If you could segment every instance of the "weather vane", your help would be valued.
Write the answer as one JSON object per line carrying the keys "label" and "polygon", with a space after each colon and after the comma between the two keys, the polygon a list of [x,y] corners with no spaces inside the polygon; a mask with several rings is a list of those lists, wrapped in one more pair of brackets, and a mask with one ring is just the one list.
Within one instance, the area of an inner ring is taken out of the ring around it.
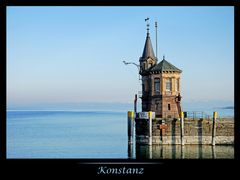
{"label": "weather vane", "polygon": [[147,21],[147,33],[149,33],[149,25],[150,27],[149,22],[149,17],[148,17],[144,20]]}

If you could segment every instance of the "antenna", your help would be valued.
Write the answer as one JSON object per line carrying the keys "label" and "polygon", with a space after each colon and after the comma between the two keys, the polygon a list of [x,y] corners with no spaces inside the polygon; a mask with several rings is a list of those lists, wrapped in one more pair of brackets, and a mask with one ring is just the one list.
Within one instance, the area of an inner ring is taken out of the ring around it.
{"label": "antenna", "polygon": [[158,49],[157,46],[157,20],[155,23],[156,35],[156,57],[158,60],[157,49]]}

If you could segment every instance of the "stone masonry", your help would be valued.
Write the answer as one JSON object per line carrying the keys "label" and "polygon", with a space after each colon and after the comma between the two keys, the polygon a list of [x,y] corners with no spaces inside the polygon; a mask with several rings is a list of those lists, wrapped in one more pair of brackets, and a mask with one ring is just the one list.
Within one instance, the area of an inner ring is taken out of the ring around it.
{"label": "stone masonry", "polygon": [[[185,144],[212,144],[212,120],[184,120],[184,140]],[[162,123],[162,119],[153,119],[152,124],[152,144],[181,144],[180,131],[180,121],[176,119],[165,119],[165,125],[166,129],[160,129],[160,124]],[[234,144],[234,119],[230,120],[217,120],[216,127],[216,144]],[[149,134],[143,133],[145,128],[144,127],[144,123],[136,123],[136,142],[140,144],[144,144],[148,142]]]}

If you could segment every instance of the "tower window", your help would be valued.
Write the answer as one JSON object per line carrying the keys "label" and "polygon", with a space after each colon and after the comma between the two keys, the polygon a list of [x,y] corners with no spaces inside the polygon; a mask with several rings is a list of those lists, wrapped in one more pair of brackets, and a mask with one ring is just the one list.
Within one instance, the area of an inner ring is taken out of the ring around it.
{"label": "tower window", "polygon": [[156,92],[160,92],[160,79],[159,78],[155,78],[154,81],[154,91]]}
{"label": "tower window", "polygon": [[167,78],[166,81],[166,91],[171,91],[172,90],[171,86],[172,88],[172,83],[171,78]]}
{"label": "tower window", "polygon": [[180,87],[179,89],[179,79],[176,79],[176,83],[175,88],[176,86],[176,91],[179,91]]}
{"label": "tower window", "polygon": [[171,110],[171,107],[169,103],[168,106],[168,110]]}
{"label": "tower window", "polygon": [[146,89],[143,89],[147,92],[149,88],[148,85],[148,81],[146,79],[144,82],[144,88]]}
{"label": "tower window", "polygon": [[149,64],[148,62],[148,68],[152,67],[151,66],[150,62]]}
{"label": "tower window", "polygon": [[146,69],[145,65],[146,67],[145,63],[145,61],[142,65],[142,70],[145,70]]}
{"label": "tower window", "polygon": [[151,68],[153,66],[152,62],[149,62],[148,64],[148,68]]}
{"label": "tower window", "polygon": [[155,100],[155,109],[156,111],[160,110],[160,101],[159,100]]}
{"label": "tower window", "polygon": [[147,66],[149,65],[146,63],[144,63],[144,68],[147,69],[149,68]]}

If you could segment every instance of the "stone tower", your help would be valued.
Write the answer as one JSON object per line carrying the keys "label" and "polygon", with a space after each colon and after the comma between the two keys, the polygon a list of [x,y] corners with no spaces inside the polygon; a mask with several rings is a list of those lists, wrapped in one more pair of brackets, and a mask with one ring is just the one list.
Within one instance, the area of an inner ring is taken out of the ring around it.
{"label": "stone tower", "polygon": [[157,63],[157,58],[155,57],[149,33],[149,29],[148,28],[145,44],[143,51],[142,57],[139,58],[140,64],[140,71],[139,73],[142,77],[142,111],[153,111],[156,113],[156,117],[171,118],[179,118],[181,110],[181,106],[180,103],[181,99],[180,92],[180,74],[182,71],[164,59],[161,62]]}

